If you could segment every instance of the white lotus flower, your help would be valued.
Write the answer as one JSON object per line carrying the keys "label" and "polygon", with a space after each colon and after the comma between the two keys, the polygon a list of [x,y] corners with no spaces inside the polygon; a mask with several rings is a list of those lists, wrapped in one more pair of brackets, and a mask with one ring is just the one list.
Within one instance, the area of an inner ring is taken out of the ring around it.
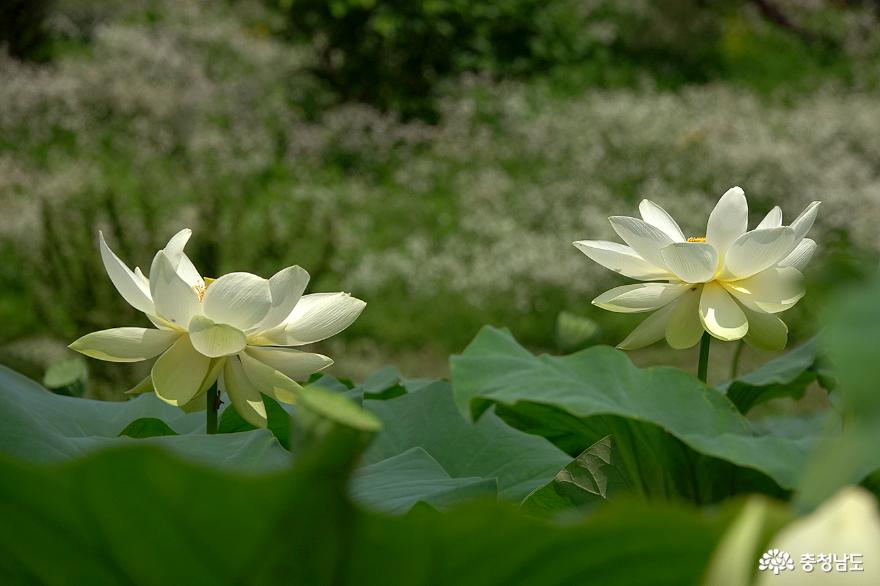
{"label": "white lotus flower", "polygon": [[186,229],[176,234],[154,257],[148,279],[137,267],[133,272],[113,253],[99,233],[102,259],[112,282],[126,301],[146,315],[156,328],[124,327],[94,332],[75,341],[69,347],[93,358],[116,362],[136,362],[159,356],[149,376],[130,393],[153,391],[165,402],[188,410],[205,409],[206,390],[219,378],[219,387],[227,393],[235,409],[250,423],[265,427],[267,419],[262,393],[291,404],[301,387],[295,382],[332,364],[328,357],[289,348],[323,340],[345,329],[360,315],[366,303],[345,293],[303,294],[309,279],[308,273],[299,266],[289,266],[268,279],[242,272],[226,274],[214,280],[202,278],[183,250],[192,230]]}
{"label": "white lotus flower", "polygon": [[754,230],[748,231],[748,206],[742,188],[734,187],[726,192],[710,214],[705,237],[687,238],[673,218],[658,205],[645,199],[639,206],[642,219],[618,216],[609,218],[613,228],[627,245],[604,241],[580,241],[573,244],[592,260],[625,276],[645,282],[615,288],[597,297],[593,303],[601,308],[622,313],[655,312],[640,324],[618,347],[624,349],[640,348],[665,338],[674,349],[690,348],[699,342],[704,331],[721,340],[743,339],[760,349],[775,350],[784,349],[789,329],[777,314],[795,305],[804,294],[801,270],[809,263],[817,244],[806,236],[815,220],[820,202],[813,202],[788,226],[783,226],[781,208],[775,207]]}

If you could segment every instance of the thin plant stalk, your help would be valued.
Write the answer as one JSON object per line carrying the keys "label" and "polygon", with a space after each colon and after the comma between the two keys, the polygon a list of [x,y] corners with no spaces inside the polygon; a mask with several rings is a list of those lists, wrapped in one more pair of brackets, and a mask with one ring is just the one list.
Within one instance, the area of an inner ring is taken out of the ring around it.
{"label": "thin plant stalk", "polygon": [[740,362],[745,343],[743,340],[740,340],[737,345],[732,361],[730,378],[731,380],[735,379],[738,375]]}
{"label": "thin plant stalk", "polygon": [[219,393],[216,382],[208,389],[206,400],[207,405],[206,412],[206,420],[207,434],[216,434],[218,426]]}
{"label": "thin plant stalk", "polygon": [[711,342],[711,335],[705,331],[701,339],[698,369],[698,379],[707,384],[709,353]]}

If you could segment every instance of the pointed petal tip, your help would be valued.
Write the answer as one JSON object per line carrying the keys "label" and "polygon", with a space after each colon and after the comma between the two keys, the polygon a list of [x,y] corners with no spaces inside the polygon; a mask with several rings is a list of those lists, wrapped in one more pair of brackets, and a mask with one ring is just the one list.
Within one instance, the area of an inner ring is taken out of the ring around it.
{"label": "pointed petal tip", "polygon": [[352,302],[359,306],[361,311],[364,309],[367,304],[367,302],[354,296],[350,293],[346,292],[342,294],[351,299]]}
{"label": "pointed petal tip", "polygon": [[190,238],[192,234],[192,229],[188,228],[183,228],[177,232],[169,239],[168,244],[177,245],[179,244],[179,248],[182,250]]}

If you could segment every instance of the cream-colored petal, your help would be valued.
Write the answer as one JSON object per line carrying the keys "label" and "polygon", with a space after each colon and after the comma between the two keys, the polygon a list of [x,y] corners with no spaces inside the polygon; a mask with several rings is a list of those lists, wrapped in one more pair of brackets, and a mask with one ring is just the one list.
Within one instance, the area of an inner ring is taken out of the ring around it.
{"label": "cream-colored petal", "polygon": [[232,357],[227,360],[223,373],[223,384],[233,406],[238,413],[248,422],[257,427],[265,428],[267,424],[267,415],[264,401],[258,388],[252,382],[246,374],[239,357]]}
{"label": "cream-colored petal", "polygon": [[134,270],[134,274],[141,283],[142,284],[142,288],[145,292],[149,293],[149,279],[145,276],[140,268],[136,266]]}
{"label": "cream-colored petal", "polygon": [[802,283],[802,274],[796,269],[792,267],[774,267],[765,270],[751,277],[742,280],[724,283],[724,287],[735,296],[737,300],[750,309],[767,313],[776,313],[787,310],[796,304],[803,296],[805,292]]}
{"label": "cream-colored petal", "polygon": [[302,390],[301,386],[278,370],[250,356],[246,351],[238,355],[245,373],[248,378],[259,391],[270,396],[284,403],[291,404],[295,402],[297,396]]}
{"label": "cream-colored petal", "polygon": [[190,342],[189,337],[184,335],[179,338],[154,364],[151,373],[152,380],[157,396],[164,401],[175,406],[182,406],[189,402],[199,394],[206,376],[209,372],[211,364],[211,359],[201,354],[195,350]]}
{"label": "cream-colored petal", "polygon": [[326,356],[318,354],[299,351],[291,348],[267,347],[248,347],[245,351],[248,355],[269,366],[281,372],[289,378],[295,381],[305,379],[310,375],[326,368],[333,364],[333,360]]}
{"label": "cream-colored petal", "polygon": [[756,230],[748,232],[737,239],[730,246],[724,262],[724,275],[737,279],[746,278],[774,265],[787,256],[792,249],[795,237],[794,231],[789,227],[781,227]]}
{"label": "cream-colored petal", "polygon": [[689,289],[690,285],[684,284],[656,283],[638,283],[614,288],[602,294],[593,300],[593,304],[606,310],[623,313],[634,313],[651,311],[669,304]]}
{"label": "cream-colored petal", "polygon": [[181,332],[182,328],[158,316],[152,315],[147,315],[148,320],[159,329],[166,330]]}
{"label": "cream-colored petal", "polygon": [[667,322],[665,336],[668,343],[673,349],[687,349],[696,345],[700,340],[704,332],[704,328],[700,319],[700,309],[701,287],[694,287],[679,298]]}
{"label": "cream-colored petal", "polygon": [[123,298],[133,307],[147,314],[153,314],[155,310],[149,287],[144,282],[136,273],[131,271],[108,246],[102,234],[99,230],[99,247],[104,267],[114,286]]}
{"label": "cream-colored petal", "polygon": [[227,359],[227,357],[221,357],[217,358],[212,358],[208,371],[200,386],[198,395],[204,394],[208,389],[212,385],[216,382],[224,367]]}
{"label": "cream-colored petal", "polygon": [[714,278],[718,262],[718,256],[714,248],[706,243],[698,243],[683,242],[671,244],[660,250],[666,265],[678,278],[687,283],[700,283],[708,281]]}
{"label": "cream-colored petal", "polygon": [[182,253],[178,258],[175,269],[180,278],[192,287],[205,287],[205,281],[187,255]]}
{"label": "cream-colored petal", "polygon": [[236,354],[245,349],[247,338],[242,331],[225,324],[219,324],[202,315],[196,315],[191,320],[188,327],[190,339],[194,348],[203,355],[214,358]]}
{"label": "cream-colored petal", "polygon": [[640,280],[660,280],[673,277],[668,271],[652,265],[639,256],[631,247],[608,241],[592,241],[587,240],[573,242],[574,246],[593,261],[611,270],[628,277]]}
{"label": "cream-colored petal", "polygon": [[161,250],[155,257],[150,272],[150,286],[156,309],[155,314],[179,328],[185,329],[193,315],[201,313],[201,305],[196,291],[180,278],[166,255]]}
{"label": "cream-colored petal", "polygon": [[715,337],[725,341],[737,340],[743,338],[748,331],[749,323],[743,311],[723,287],[716,282],[704,284],[700,299],[699,310],[700,318],[705,330]]}
{"label": "cream-colored petal", "polygon": [[673,303],[661,308],[650,315],[635,328],[617,347],[623,350],[632,350],[644,347],[663,339],[670,316],[675,306]]}
{"label": "cream-colored petal", "polygon": [[748,207],[745,195],[742,189],[734,186],[723,195],[710,214],[707,226],[706,241],[714,247],[721,260],[725,258],[728,248],[736,239],[747,231],[748,223]]}
{"label": "cream-colored petal", "polygon": [[192,287],[204,287],[205,283],[198,271],[189,258],[183,251],[193,232],[188,228],[178,231],[169,241],[163,251],[168,257],[176,271],[183,281]]}
{"label": "cream-colored petal", "polygon": [[660,250],[674,241],[663,231],[639,219],[622,216],[611,216],[609,220],[614,230],[639,256],[652,265],[664,269],[664,262]]}
{"label": "cream-colored petal", "polygon": [[145,377],[132,388],[124,392],[124,394],[129,395],[137,395],[152,392],[154,391],[151,377],[149,374]]}
{"label": "cream-colored petal", "polygon": [[180,409],[186,413],[193,413],[206,410],[207,406],[207,393],[202,393],[183,405],[179,406]]}
{"label": "cream-colored petal", "polygon": [[261,345],[295,346],[312,343],[331,337],[351,325],[364,309],[366,303],[345,293],[318,293],[303,296],[285,321],[277,327],[264,333],[260,338],[251,340],[250,344]]}
{"label": "cream-colored petal", "polygon": [[269,281],[253,274],[240,272],[223,275],[210,284],[205,293],[203,302],[204,308],[204,315],[218,323],[230,325],[240,330],[245,331],[259,323],[266,315],[271,306],[271,297]]}
{"label": "cream-colored petal", "polygon": [[745,337],[745,341],[756,348],[767,351],[780,351],[784,349],[787,343],[788,335],[788,327],[780,318],[773,314],[754,311],[745,307],[744,311],[749,322],[749,330]]}
{"label": "cream-colored petal", "polygon": [[83,336],[68,346],[70,348],[83,354],[97,359],[114,362],[138,362],[154,357],[168,349],[180,336],[179,332],[137,327],[121,327],[94,332]]}
{"label": "cream-colored petal", "polygon": [[668,236],[675,242],[685,242],[686,239],[681,229],[675,220],[659,205],[649,200],[645,199],[640,203],[639,210],[643,220],[664,232]]}
{"label": "cream-colored petal", "polygon": [[264,331],[272,328],[282,323],[290,314],[303,295],[310,278],[308,272],[298,266],[290,266],[272,276],[269,280],[271,306],[264,318],[254,327],[254,331]]}
{"label": "cream-colored petal", "polygon": [[226,363],[227,357],[224,357],[211,359],[207,374],[205,376],[195,397],[185,404],[180,406],[183,411],[188,413],[207,410],[207,395],[206,391],[215,383],[219,384],[218,380]]}
{"label": "cream-colored petal", "polygon": [[779,262],[777,266],[782,267],[792,267],[802,272],[810,262],[817,248],[816,242],[809,238],[803,238],[791,253]]}
{"label": "cream-colored petal", "polygon": [[776,228],[781,227],[783,218],[782,211],[779,206],[775,206],[764,218],[755,229]]}
{"label": "cream-colored petal", "polygon": [[170,257],[175,256],[183,252],[186,245],[192,234],[192,230],[188,228],[183,228],[172,236],[164,248],[165,253]]}
{"label": "cream-colored petal", "polygon": [[814,201],[808,205],[802,213],[792,222],[791,227],[795,233],[795,242],[799,243],[801,239],[805,237],[813,225],[817,216],[819,207],[822,203],[818,201]]}

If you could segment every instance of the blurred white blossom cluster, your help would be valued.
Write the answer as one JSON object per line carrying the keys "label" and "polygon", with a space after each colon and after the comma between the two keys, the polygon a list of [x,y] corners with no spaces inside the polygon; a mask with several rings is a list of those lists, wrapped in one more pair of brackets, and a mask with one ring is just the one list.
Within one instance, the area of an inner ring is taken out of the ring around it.
{"label": "blurred white blossom cluster", "polygon": [[742,184],[754,203],[754,221],[776,201],[792,216],[811,201],[821,199],[827,206],[816,235],[819,240],[829,229],[842,228],[864,246],[880,250],[880,235],[873,227],[880,215],[880,102],[874,94],[844,94],[830,90],[806,96],[789,105],[770,105],[744,91],[719,86],[689,89],[676,94],[651,91],[599,91],[564,100],[542,99],[523,87],[496,88],[499,124],[480,125],[486,114],[473,98],[449,102],[445,125],[438,130],[430,154],[398,169],[395,177],[399,191],[423,198],[442,188],[454,202],[444,221],[455,227],[438,236],[437,223],[414,227],[399,245],[367,252],[355,277],[358,288],[379,287],[390,275],[399,274],[416,292],[444,286],[479,303],[508,294],[526,309],[544,285],[588,295],[602,288],[602,270],[586,266],[567,249],[569,241],[587,234],[597,238],[614,237],[606,218],[627,208],[619,200],[629,200],[634,214],[638,200],[645,196],[663,204],[697,236],[702,236],[699,219],[705,217],[730,180]]}

